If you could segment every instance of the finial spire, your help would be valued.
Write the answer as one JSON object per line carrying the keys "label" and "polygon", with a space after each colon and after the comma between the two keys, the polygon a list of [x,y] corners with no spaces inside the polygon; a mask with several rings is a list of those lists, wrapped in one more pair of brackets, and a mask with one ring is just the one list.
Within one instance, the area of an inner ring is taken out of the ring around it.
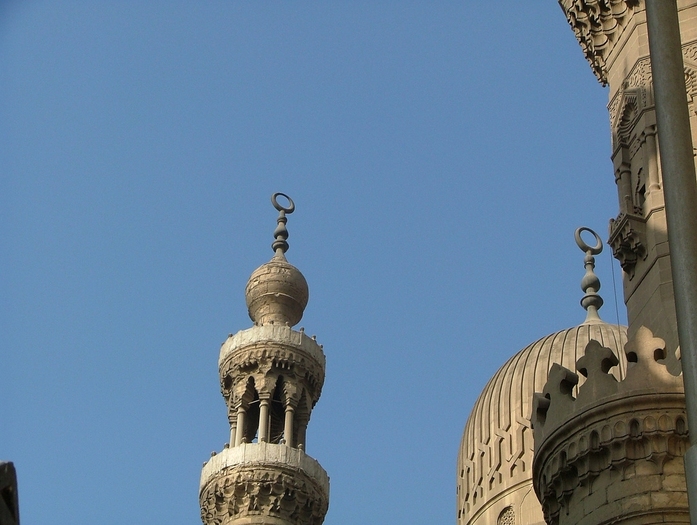
{"label": "finial spire", "polygon": [[[289,235],[286,227],[287,219],[286,214],[292,213],[295,209],[295,205],[292,199],[284,193],[277,192],[272,195],[271,200],[274,207],[280,212],[277,221],[277,226],[274,232],[275,241],[272,244],[272,248],[275,253],[275,257],[285,259],[285,252],[288,250],[289,246],[287,239]],[[285,206],[279,204],[277,199],[279,196],[287,199],[289,205]]]}
{"label": "finial spire", "polygon": [[[247,305],[250,317],[257,325],[274,324],[293,326],[300,321],[309,298],[309,292],[307,283],[301,272],[287,261],[284,254],[288,250],[286,222],[286,214],[291,213],[295,210],[295,206],[291,198],[282,193],[274,193],[271,198],[272,203],[279,212],[278,223],[274,233],[275,239],[272,245],[275,254],[270,261],[262,265],[253,272],[247,284],[245,291]],[[279,204],[278,199],[279,195],[288,200],[286,205]]]}
{"label": "finial spire", "polygon": [[[594,256],[600,254],[603,248],[602,242],[598,234],[589,228],[585,227],[580,227],[575,232],[575,240],[580,249],[585,252],[584,263],[586,272],[581,282],[581,288],[585,294],[580,303],[587,312],[587,316],[585,322],[601,321],[598,311],[602,306],[604,301],[601,296],[597,293],[601,287],[600,280],[594,272],[595,264],[595,260]],[[590,246],[582,239],[581,235],[584,231],[588,232],[594,236],[596,241],[595,246]]]}

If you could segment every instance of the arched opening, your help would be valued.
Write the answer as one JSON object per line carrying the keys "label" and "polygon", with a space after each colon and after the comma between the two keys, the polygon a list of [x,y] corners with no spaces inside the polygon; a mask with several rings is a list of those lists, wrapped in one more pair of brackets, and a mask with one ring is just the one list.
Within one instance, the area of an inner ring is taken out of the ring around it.
{"label": "arched opening", "polygon": [[279,376],[272,396],[269,414],[270,418],[270,423],[269,442],[274,443],[280,443],[284,437],[284,422],[285,414],[283,396],[283,388],[284,380],[283,376]]}
{"label": "arched opening", "polygon": [[246,422],[243,429],[238,428],[238,432],[242,431],[243,442],[250,443],[254,441],[257,435],[259,424],[259,397],[253,377],[249,377],[247,383],[246,389],[242,399],[242,407],[246,409]]}

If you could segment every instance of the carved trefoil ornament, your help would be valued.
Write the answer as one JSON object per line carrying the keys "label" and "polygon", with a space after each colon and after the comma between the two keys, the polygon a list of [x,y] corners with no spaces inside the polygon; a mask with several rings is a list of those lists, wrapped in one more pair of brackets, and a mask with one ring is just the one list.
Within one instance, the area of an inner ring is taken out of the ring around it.
{"label": "carved trefoil ornament", "polygon": [[614,96],[608,105],[608,109],[611,129],[616,132],[621,116],[626,114],[625,107],[628,103],[636,106],[639,113],[649,106],[652,103],[650,99],[650,91],[652,80],[652,76],[649,57],[638,60],[622,84],[621,88]]}

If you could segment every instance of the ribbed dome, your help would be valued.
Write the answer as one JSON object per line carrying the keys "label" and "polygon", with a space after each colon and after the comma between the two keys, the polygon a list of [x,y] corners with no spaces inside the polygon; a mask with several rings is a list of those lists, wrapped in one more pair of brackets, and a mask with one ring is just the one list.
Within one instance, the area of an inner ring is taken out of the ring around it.
{"label": "ribbed dome", "polygon": [[[552,364],[556,362],[574,371],[576,360],[583,355],[586,344],[592,339],[611,349],[620,361],[619,370],[612,370],[618,379],[623,378],[626,367],[626,359],[623,349],[626,339],[626,328],[595,319],[540,339],[517,353],[502,366],[490,380],[477,400],[465,428],[458,457],[458,525],[491,525],[499,522],[506,523],[545,524],[541,508],[532,489],[533,436],[530,423],[533,393],[542,391]],[[585,380],[581,375],[579,385]]]}

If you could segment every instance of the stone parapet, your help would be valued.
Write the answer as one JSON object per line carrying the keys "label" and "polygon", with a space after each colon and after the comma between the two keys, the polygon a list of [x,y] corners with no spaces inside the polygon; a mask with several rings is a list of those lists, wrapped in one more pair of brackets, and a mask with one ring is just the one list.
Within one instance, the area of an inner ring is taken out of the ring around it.
{"label": "stone parapet", "polygon": [[226,449],[214,456],[205,464],[201,474],[199,497],[203,522],[207,524],[225,525],[232,524],[274,524],[321,525],[328,509],[329,493],[329,477],[317,461],[298,449],[270,443],[252,443]]}
{"label": "stone parapet", "polygon": [[532,418],[534,428],[535,458],[533,465],[533,483],[548,525],[597,525],[613,523],[643,524],[689,522],[683,458],[688,445],[684,393],[682,378],[671,374],[662,363],[666,359],[665,342],[642,327],[625,348],[628,364],[626,378],[619,382],[608,372],[619,362],[614,354],[594,340],[587,345],[585,356],[578,360],[575,368],[587,379],[574,398],[573,391],[579,379],[577,374],[559,365],[553,365],[542,393],[535,394]]}
{"label": "stone parapet", "polygon": [[287,326],[269,324],[261,326],[254,326],[246,330],[242,330],[231,336],[222,344],[219,359],[219,366],[229,359],[237,352],[248,347],[261,343],[276,343],[291,348],[315,361],[324,369],[327,360],[321,347],[314,338],[310,338],[302,331],[296,331]]}

